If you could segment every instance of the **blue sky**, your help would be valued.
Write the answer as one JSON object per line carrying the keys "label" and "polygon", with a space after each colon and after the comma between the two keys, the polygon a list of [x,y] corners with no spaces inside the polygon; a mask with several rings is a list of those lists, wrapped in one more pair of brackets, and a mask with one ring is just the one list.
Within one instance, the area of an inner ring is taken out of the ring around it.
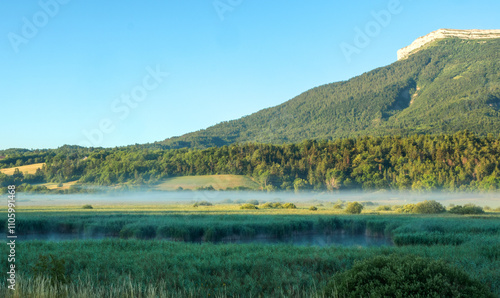
{"label": "blue sky", "polygon": [[[109,147],[158,141],[247,115],[262,109],[279,104],[313,87],[332,82],[344,80],[395,61],[397,50],[409,44],[418,37],[440,28],[471,29],[500,29],[500,1],[463,1],[393,0],[327,1],[199,0],[195,1],[179,0],[123,1],[69,0],[15,1],[0,0],[0,107],[3,123],[0,133],[0,148],[54,148],[67,144],[76,144]],[[349,55],[343,53],[341,44],[356,47],[357,28],[370,35],[363,46]]]}

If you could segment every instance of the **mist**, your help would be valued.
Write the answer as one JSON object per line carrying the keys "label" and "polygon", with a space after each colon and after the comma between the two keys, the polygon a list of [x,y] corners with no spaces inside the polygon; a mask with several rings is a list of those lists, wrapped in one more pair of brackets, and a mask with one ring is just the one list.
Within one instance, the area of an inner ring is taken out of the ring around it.
{"label": "mist", "polygon": [[188,204],[196,202],[205,201],[215,204],[238,204],[247,202],[251,200],[258,200],[261,204],[267,202],[289,202],[299,204],[323,204],[332,202],[345,201],[371,202],[375,205],[395,205],[415,203],[427,200],[435,200],[446,206],[451,204],[460,205],[471,203],[484,207],[488,206],[494,208],[500,207],[500,193],[496,192],[486,193],[465,193],[429,192],[424,193],[392,191],[358,192],[310,192],[302,191],[298,193],[285,191],[271,192],[249,191],[161,191],[145,188],[139,190],[127,191],[106,191],[88,194],[41,194],[17,193],[17,206],[40,206],[92,204],[99,205],[121,205],[170,204]]}

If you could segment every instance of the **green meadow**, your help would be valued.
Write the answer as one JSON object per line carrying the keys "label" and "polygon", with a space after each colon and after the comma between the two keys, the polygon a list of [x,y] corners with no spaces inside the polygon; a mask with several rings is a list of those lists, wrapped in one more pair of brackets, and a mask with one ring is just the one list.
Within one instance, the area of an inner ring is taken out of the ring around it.
{"label": "green meadow", "polygon": [[259,184],[249,177],[240,175],[203,175],[201,176],[186,176],[167,178],[156,185],[155,188],[159,190],[180,190],[178,189],[194,190],[205,187],[212,187],[216,190],[222,190],[238,188],[255,189],[259,189]]}

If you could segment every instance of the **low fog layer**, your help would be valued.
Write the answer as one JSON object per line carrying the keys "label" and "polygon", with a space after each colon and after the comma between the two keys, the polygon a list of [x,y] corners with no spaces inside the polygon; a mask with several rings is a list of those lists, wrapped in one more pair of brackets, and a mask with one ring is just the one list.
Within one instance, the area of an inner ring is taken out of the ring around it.
{"label": "low fog layer", "polygon": [[316,204],[340,201],[372,202],[378,205],[390,205],[414,203],[426,200],[435,200],[440,202],[444,205],[473,203],[481,206],[500,207],[500,193],[445,193],[441,192],[427,193],[380,191],[374,192],[302,192],[298,193],[290,192],[284,192],[230,191],[155,191],[141,190],[143,191],[109,192],[94,194],[77,194],[71,195],[65,194],[57,195],[37,194],[17,193],[17,200],[18,206],[49,206],[53,205],[108,204],[116,205],[121,204],[187,204],[202,201],[207,201],[217,204],[244,203],[250,200],[257,200],[261,203],[270,202],[286,202]]}

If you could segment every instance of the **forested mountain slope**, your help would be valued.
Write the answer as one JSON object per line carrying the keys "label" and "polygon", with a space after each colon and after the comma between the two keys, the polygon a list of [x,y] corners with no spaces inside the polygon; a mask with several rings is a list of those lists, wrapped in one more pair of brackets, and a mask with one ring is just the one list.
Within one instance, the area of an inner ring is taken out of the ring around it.
{"label": "forested mountain slope", "polygon": [[225,145],[238,142],[283,143],[299,142],[305,139],[331,139],[369,135],[398,135],[452,133],[466,129],[477,134],[500,133],[500,39],[478,40],[465,40],[457,38],[446,38],[429,43],[421,50],[405,59],[363,74],[347,81],[333,83],[314,88],[278,106],[262,110],[240,119],[221,123],[203,130],[168,139],[160,143],[171,148],[190,147],[202,148]]}

